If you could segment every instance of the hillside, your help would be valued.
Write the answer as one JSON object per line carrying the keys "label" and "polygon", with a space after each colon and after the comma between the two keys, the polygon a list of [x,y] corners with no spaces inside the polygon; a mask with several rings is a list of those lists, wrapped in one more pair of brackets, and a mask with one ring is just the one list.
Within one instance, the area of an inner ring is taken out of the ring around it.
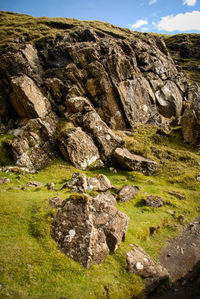
{"label": "hillside", "polygon": [[[171,273],[157,264],[161,248],[173,237],[180,233],[186,225],[193,230],[189,222],[200,215],[200,120],[199,55],[198,48],[200,37],[196,35],[159,36],[155,34],[139,33],[98,21],[81,21],[74,19],[50,18],[44,17],[40,18],[0,11],[0,85],[0,201],[1,207],[0,216],[0,298],[147,298],[152,291],[162,293],[170,286],[173,278]],[[143,260],[154,264],[153,273],[136,261],[133,271],[127,259],[135,250],[134,244],[141,246],[148,254]],[[180,248],[179,257],[185,266],[183,276],[200,261],[196,248],[199,240],[197,235],[189,263],[183,249]],[[194,283],[193,296],[199,292],[199,279]],[[150,262],[150,256],[157,262]]]}

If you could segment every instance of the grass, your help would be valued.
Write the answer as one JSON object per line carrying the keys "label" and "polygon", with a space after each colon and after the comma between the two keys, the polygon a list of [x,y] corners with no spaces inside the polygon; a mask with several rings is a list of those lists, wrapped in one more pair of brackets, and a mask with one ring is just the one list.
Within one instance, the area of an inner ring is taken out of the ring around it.
{"label": "grass", "polygon": [[0,30],[0,48],[6,48],[8,44],[12,45],[16,48],[18,43],[33,43],[41,41],[44,39],[54,39],[58,42],[62,38],[61,35],[82,28],[91,28],[102,34],[111,36],[119,38],[125,38],[130,37],[138,33],[135,33],[127,28],[121,28],[108,23],[97,21],[81,21],[76,19],[64,18],[33,17],[28,15],[1,11],[0,14],[0,21],[1,25]]}
{"label": "grass", "polygon": [[[200,204],[199,200],[200,190],[199,184],[194,177],[200,172],[198,164],[200,157],[198,151],[182,142],[179,128],[174,130],[165,136],[156,135],[156,128],[152,126],[138,125],[132,133],[124,138],[129,149],[153,159],[159,163],[159,171],[152,176],[146,177],[140,172],[129,172],[120,170],[116,175],[107,169],[95,170],[88,170],[83,173],[89,176],[93,176],[99,173],[105,174],[111,181],[113,185],[119,188],[125,184],[139,185],[142,189],[135,198],[126,203],[122,202],[118,203],[117,208],[128,215],[130,219],[126,239],[114,254],[107,257],[101,265],[93,265],[88,271],[62,253],[57,249],[57,244],[50,238],[50,226],[55,210],[49,207],[48,198],[55,196],[59,196],[64,199],[70,196],[69,190],[61,189],[63,185],[77,169],[61,159],[56,160],[37,174],[18,175],[18,174],[0,172],[0,177],[8,177],[11,181],[8,185],[1,185],[0,196],[0,203],[1,207],[0,214],[0,282],[3,286],[0,292],[0,298],[58,298],[63,297],[72,298],[131,298],[134,294],[135,298],[142,298],[144,291],[144,287],[141,279],[133,274],[129,274],[126,269],[126,254],[131,248],[131,244],[137,243],[141,246],[154,258],[158,261],[159,251],[166,241],[176,235],[182,228],[179,216],[184,215],[188,222],[200,213]],[[158,195],[163,197],[165,204],[162,208],[152,208],[143,206],[141,199],[150,194]],[[46,187],[13,190],[12,187],[23,186],[30,180],[38,180],[46,184],[53,181],[57,190],[48,191]],[[185,199],[181,201],[167,191],[177,191],[185,195]],[[161,227],[150,237],[149,229],[151,225]],[[169,210],[175,211],[174,215],[169,214]]]}

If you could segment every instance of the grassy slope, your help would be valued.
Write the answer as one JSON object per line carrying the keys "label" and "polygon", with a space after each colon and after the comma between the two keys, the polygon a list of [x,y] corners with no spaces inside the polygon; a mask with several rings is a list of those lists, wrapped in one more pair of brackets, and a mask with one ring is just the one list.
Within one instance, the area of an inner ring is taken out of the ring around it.
{"label": "grassy slope", "polygon": [[[63,200],[68,196],[68,192],[60,189],[64,182],[71,177],[72,173],[77,170],[61,159],[55,161],[37,174],[21,175],[0,173],[1,177],[7,177],[11,178],[11,183],[1,186],[0,197],[0,242],[1,246],[0,253],[0,281],[4,286],[0,292],[0,298],[59,298],[63,296],[69,298],[128,298],[134,294],[138,299],[142,297],[143,284],[139,278],[132,274],[128,274],[126,270],[126,252],[131,249],[130,244],[137,243],[143,247],[150,255],[157,259],[159,250],[167,240],[176,234],[182,227],[178,219],[181,214],[187,217],[188,221],[200,213],[200,186],[194,177],[200,173],[199,165],[200,155],[196,150],[182,142],[179,130],[174,130],[167,136],[162,137],[155,134],[156,127],[140,125],[133,131],[131,136],[124,136],[129,148],[147,157],[152,158],[160,164],[159,170],[152,177],[146,177],[138,172],[132,172],[120,171],[115,175],[107,169],[84,172],[88,175],[93,176],[99,172],[107,175],[115,186],[119,187],[127,183],[141,186],[142,190],[138,194],[136,198],[126,203],[119,203],[117,207],[128,215],[130,219],[126,240],[112,256],[108,256],[102,264],[93,266],[88,270],[83,269],[80,265],[59,252],[55,243],[49,235],[50,229],[51,215],[56,212],[49,208],[48,198],[58,194]],[[31,180],[38,180],[44,183],[55,181],[58,191],[47,191],[46,187],[40,188],[29,188],[25,191],[19,190],[13,190],[9,187],[23,185]],[[162,196],[167,203],[164,207],[156,209],[142,206],[141,199],[147,194],[154,194]],[[168,194],[167,190],[175,190],[185,194],[186,199],[181,201]],[[160,226],[160,228],[153,236],[149,236],[149,226]],[[177,211],[174,217],[169,214],[168,210]]]}
{"label": "grassy slope", "polygon": [[180,50],[180,45],[186,45],[186,48],[195,47],[198,53],[199,43],[199,34],[180,34],[172,36],[170,35],[162,35],[151,33],[144,33],[133,31],[127,28],[121,28],[108,23],[97,21],[82,21],[75,19],[63,18],[33,17],[29,15],[0,11],[0,52],[8,49],[8,44],[17,49],[21,43],[40,43],[46,40],[56,39],[58,44],[61,36],[78,28],[92,28],[106,35],[121,38],[133,38],[134,36],[138,36],[142,39],[148,40],[148,36],[152,35],[155,37],[161,36],[165,39],[167,47],[170,51],[172,56],[181,67],[182,69],[186,71],[190,79],[195,82],[200,82],[199,70],[199,58],[192,57],[188,58],[178,58],[173,55]]}
{"label": "grassy slope", "polygon": [[118,37],[130,37],[138,33],[134,33],[134,32],[126,28],[122,28],[112,25],[108,23],[97,21],[80,21],[76,19],[62,18],[34,17],[27,15],[0,11],[0,48],[6,47],[8,43],[15,43],[20,42],[33,43],[43,38],[54,38],[59,37],[60,34],[64,34],[75,29],[83,27],[87,28],[88,27],[93,28],[100,32]]}

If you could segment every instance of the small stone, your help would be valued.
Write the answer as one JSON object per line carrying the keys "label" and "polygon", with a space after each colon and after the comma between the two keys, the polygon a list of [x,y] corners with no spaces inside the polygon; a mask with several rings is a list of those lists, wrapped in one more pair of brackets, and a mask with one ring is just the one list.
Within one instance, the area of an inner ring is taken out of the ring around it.
{"label": "small stone", "polygon": [[51,182],[47,184],[47,189],[50,190],[55,190],[55,183],[53,182]]}
{"label": "small stone", "polygon": [[136,186],[128,185],[124,185],[119,191],[117,198],[117,200],[120,200],[126,202],[130,200],[136,196],[138,192],[138,188]]}
{"label": "small stone", "polygon": [[180,248],[180,251],[183,256],[184,253],[184,249],[182,248]]}
{"label": "small stone", "polygon": [[155,207],[162,207],[164,205],[162,197],[158,196],[157,196],[152,195],[148,196],[144,199],[143,200],[146,206]]}
{"label": "small stone", "polygon": [[6,184],[10,183],[10,179],[8,178],[0,178],[0,184]]}
{"label": "small stone", "polygon": [[32,181],[28,182],[26,186],[29,187],[44,187],[44,184],[40,182],[36,181]]}

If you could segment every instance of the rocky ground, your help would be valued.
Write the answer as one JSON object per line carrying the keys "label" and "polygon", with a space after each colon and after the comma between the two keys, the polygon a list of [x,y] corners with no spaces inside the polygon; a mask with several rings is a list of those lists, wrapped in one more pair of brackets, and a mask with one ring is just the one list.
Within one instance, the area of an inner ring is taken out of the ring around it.
{"label": "rocky ground", "polygon": [[161,251],[160,257],[160,261],[162,264],[168,271],[172,279],[173,284],[171,289],[162,295],[155,295],[149,297],[153,299],[159,298],[162,299],[178,299],[180,298],[185,299],[196,298],[200,298],[200,285],[194,296],[194,282],[198,275],[199,277],[200,261],[200,217],[198,217],[188,225],[184,229],[181,235],[169,241],[169,242]]}

